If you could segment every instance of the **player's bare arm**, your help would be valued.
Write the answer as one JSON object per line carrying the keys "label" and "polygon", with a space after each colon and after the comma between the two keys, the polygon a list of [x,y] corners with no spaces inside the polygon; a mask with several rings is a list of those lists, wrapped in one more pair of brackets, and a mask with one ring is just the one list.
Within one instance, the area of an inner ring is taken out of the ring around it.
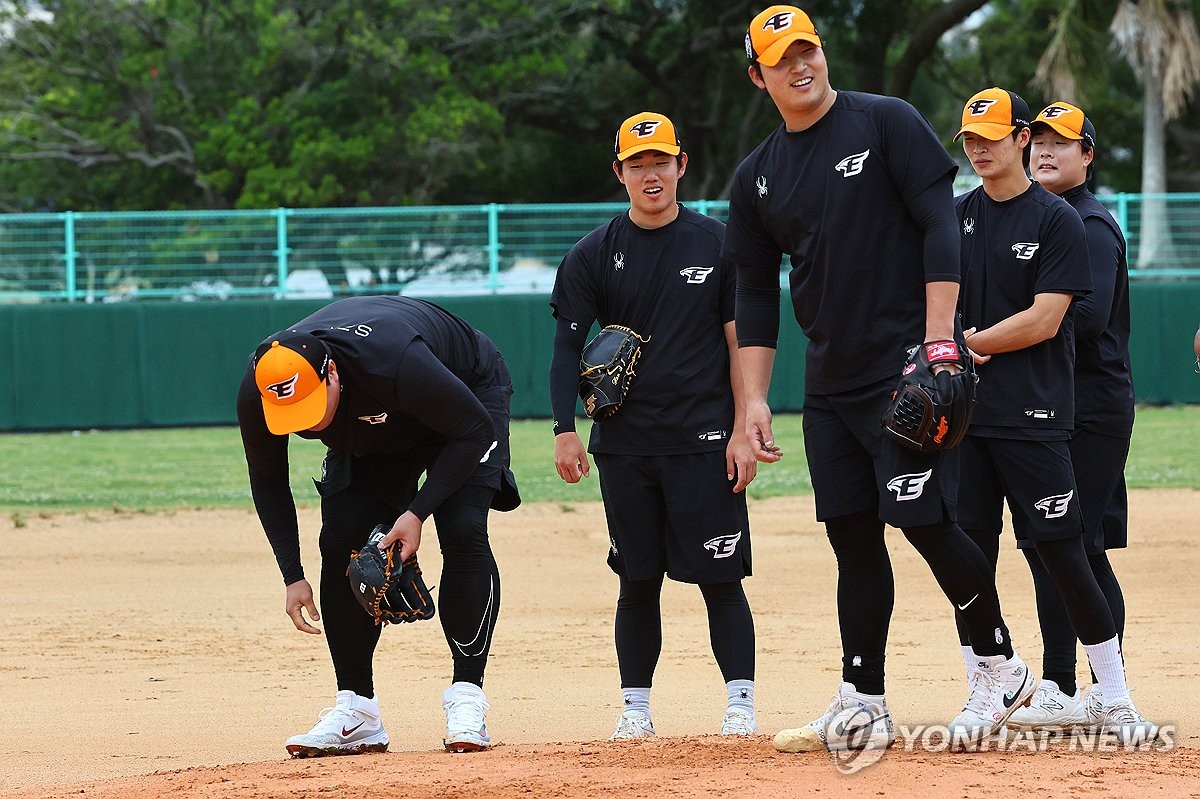
{"label": "player's bare arm", "polygon": [[1035,296],[1031,307],[1007,318],[989,328],[982,330],[970,329],[967,344],[972,352],[982,356],[1015,351],[1027,348],[1054,337],[1073,299],[1073,294],[1041,293]]}
{"label": "player's bare arm", "polygon": [[739,349],[737,345],[736,326],[732,320],[723,325],[730,363],[730,381],[734,402],[735,414],[734,423],[726,453],[728,479],[733,480],[736,474],[737,481],[733,488],[734,493],[743,491],[756,476],[758,462],[746,431],[746,394]]}
{"label": "player's bare arm", "polygon": [[741,348],[739,353],[746,398],[746,416],[745,431],[757,461],[768,463],[777,462],[784,453],[775,443],[772,430],[772,416],[767,400],[767,394],[773,369],[775,349],[770,347],[753,346]]}

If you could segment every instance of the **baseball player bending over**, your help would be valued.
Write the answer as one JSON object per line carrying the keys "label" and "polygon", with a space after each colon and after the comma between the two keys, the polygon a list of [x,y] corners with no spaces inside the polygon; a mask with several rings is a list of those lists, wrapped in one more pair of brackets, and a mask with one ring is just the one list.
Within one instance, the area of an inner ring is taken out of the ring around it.
{"label": "baseball player bending over", "polygon": [[508,426],[512,382],[501,354],[485,335],[436,305],[405,297],[356,297],[335,302],[260,343],[248,364],[238,396],[238,414],[254,503],[286,584],[285,610],[298,630],[316,635],[321,631],[304,617],[320,618],[301,564],[297,516],[289,483],[288,434],[322,441],[328,448],[317,489],[321,497],[321,610],[338,688],[335,702],[308,733],[289,737],[285,748],[296,757],[386,750],[388,743],[373,682],[373,655],[382,630],[356,601],[346,574],[352,551],[362,548],[376,524],[391,527],[380,548],[399,542],[401,562],[419,549],[424,519],[434,516],[443,562],[438,613],[453,660],[453,681],[442,697],[448,725],[443,745],[450,751],[477,751],[489,747],[483,677],[500,601],[500,579],[486,530],[489,509],[512,510],[521,502],[509,464]]}
{"label": "baseball player bending over", "polygon": [[825,749],[828,723],[840,709],[862,706],[886,721],[889,739],[895,739],[884,695],[885,646],[894,599],[893,574],[884,537],[884,523],[899,527],[930,567],[948,600],[964,612],[973,649],[989,679],[973,682],[967,708],[952,724],[956,740],[966,743],[999,728],[1014,706],[1029,701],[1036,681],[1012,647],[996,594],[993,568],[954,520],[957,473],[942,456],[907,449],[884,435],[880,422],[905,363],[906,349],[927,342],[958,348],[961,336],[954,323],[959,279],[952,187],[956,167],[925,120],[902,99],[832,90],[821,40],[808,16],[799,8],[777,4],[755,16],[745,37],[750,80],[772,98],[784,123],[740,163],[733,180],[723,260],[738,269],[736,322],[747,395],[747,429],[759,461],[779,460],[767,399],[778,335],[781,252],[791,259],[790,285],[796,318],[808,338],[803,423],[805,446],[819,520],[824,522],[838,567],[837,607],[841,634],[843,681],[826,712],[802,727],[779,733],[774,744],[787,752]]}
{"label": "baseball player bending over", "polygon": [[698,584],[707,607],[712,648],[727,686],[728,701],[721,734],[750,735],[757,731],[754,703],[755,642],[752,615],[740,580],[751,573],[750,533],[744,491],[758,468],[744,434],[741,375],[733,325],[734,275],[718,261],[724,225],[676,203],[677,186],[688,165],[672,122],[660,114],[643,112],[624,121],[617,132],[613,170],[630,197],[630,209],[585,237],[570,250],[561,263],[550,303],[557,320],[550,380],[555,436],[555,466],[562,479],[571,484],[590,474],[590,463],[574,425],[581,350],[593,321],[630,327],[645,340],[635,379],[619,411],[593,425],[589,449],[596,459],[611,542],[608,563],[620,579],[614,631],[622,690],[622,710],[612,739],[640,738],[655,735],[649,702],[654,671],[661,649],[660,589],[664,578]]}
{"label": "baseball player bending over", "polygon": [[[960,301],[968,346],[979,366],[978,402],[966,440],[957,451],[960,464],[959,520],[995,566],[1006,500],[1018,540],[1027,540],[1061,597],[1074,632],[1083,645],[1099,684],[1096,720],[1126,743],[1154,739],[1158,729],[1136,711],[1128,693],[1115,619],[1085,551],[1080,497],[1097,488],[1100,493],[1088,502],[1096,525],[1107,505],[1128,442],[1089,442],[1108,465],[1104,488],[1097,483],[1077,488],[1070,441],[1076,420],[1074,378],[1077,367],[1072,300],[1092,294],[1089,242],[1080,214],[1064,200],[1029,179],[1025,170],[1030,133],[1030,110],[1019,94],[995,87],[975,94],[964,106],[959,133],[964,152],[984,184],[956,200],[963,278]],[[980,662],[964,647],[964,661],[972,685],[980,679]],[[960,641],[966,647],[967,631],[960,613]],[[1117,271],[1114,261],[1107,266],[1109,285]],[[1110,241],[1108,259],[1116,255]]]}

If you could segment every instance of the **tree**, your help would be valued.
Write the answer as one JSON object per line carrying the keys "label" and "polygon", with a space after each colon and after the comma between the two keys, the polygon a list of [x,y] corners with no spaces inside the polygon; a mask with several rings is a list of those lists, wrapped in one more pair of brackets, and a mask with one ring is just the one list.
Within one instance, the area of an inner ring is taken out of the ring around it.
{"label": "tree", "polygon": [[1175,0],[1142,0],[1135,4],[1127,0],[1121,0],[1109,29],[1121,52],[1141,79],[1143,86],[1143,140],[1142,189],[1143,197],[1138,259],[1138,268],[1169,265],[1175,256],[1165,200],[1161,195],[1167,191],[1165,131],[1167,121],[1181,115],[1200,80],[1200,35],[1197,31],[1193,9]]}

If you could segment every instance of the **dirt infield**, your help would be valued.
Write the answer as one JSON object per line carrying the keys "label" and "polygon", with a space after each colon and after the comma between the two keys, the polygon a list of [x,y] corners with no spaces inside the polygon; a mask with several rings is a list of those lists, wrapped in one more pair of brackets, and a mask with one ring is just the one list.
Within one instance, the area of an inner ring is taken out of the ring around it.
{"label": "dirt infield", "polygon": [[[488,675],[489,728],[498,745],[490,753],[451,756],[441,752],[441,691],[449,680],[449,658],[437,623],[387,628],[377,658],[377,685],[393,750],[385,755],[289,762],[281,742],[310,725],[333,698],[332,672],[323,639],[297,633],[282,611],[283,591],[272,556],[253,513],[240,511],[33,517],[21,528],[0,521],[0,688],[11,733],[0,767],[1,797],[188,797],[405,796],[590,797],[617,790],[625,797],[676,795],[922,795],[923,799],[995,795],[1002,786],[1043,790],[1051,779],[1073,793],[1167,797],[1200,797],[1200,680],[1193,651],[1200,565],[1200,491],[1136,491],[1131,498],[1132,547],[1112,555],[1129,605],[1126,657],[1138,707],[1158,721],[1176,725],[1173,752],[1068,751],[1062,746],[967,755],[893,749],[877,764],[849,777],[837,771],[828,756],[776,754],[768,735],[821,712],[838,681],[833,558],[807,498],[752,501],[756,576],[746,582],[757,627],[759,738],[733,742],[716,737],[724,704],[723,684],[709,649],[703,604],[695,588],[668,583],[664,596],[664,647],[653,696],[659,740],[608,744],[620,697],[611,630],[616,581],[603,562],[608,542],[599,505],[533,505],[493,517],[493,540],[504,581],[503,605]],[[889,647],[889,700],[898,725],[943,724],[961,708],[966,689],[951,617],[931,575],[898,533],[888,533],[899,588]],[[1034,664],[1041,655],[1028,571],[1009,540],[1001,549],[1001,595],[1018,648]],[[317,512],[302,511],[306,565],[315,577]],[[435,538],[429,534],[420,553],[428,575],[439,571]]]}

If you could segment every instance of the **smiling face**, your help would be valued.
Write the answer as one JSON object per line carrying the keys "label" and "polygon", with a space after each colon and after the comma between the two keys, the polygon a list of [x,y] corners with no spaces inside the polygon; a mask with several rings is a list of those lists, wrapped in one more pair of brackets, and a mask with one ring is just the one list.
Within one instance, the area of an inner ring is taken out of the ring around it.
{"label": "smiling face", "polygon": [[1040,129],[1032,138],[1030,166],[1032,178],[1048,190],[1060,195],[1069,190],[1086,182],[1088,167],[1095,156],[1092,150],[1085,150],[1080,140],[1068,138],[1050,129]]}
{"label": "smiling face", "polygon": [[790,44],[778,62],[773,67],[758,63],[750,67],[749,74],[752,81],[770,95],[790,131],[804,130],[820,119],[832,105],[836,95],[829,83],[828,68],[823,49],[808,41],[795,41]]}
{"label": "smiling face", "polygon": [[679,179],[686,173],[687,153],[681,153],[678,157],[654,150],[647,150],[633,155],[622,162],[614,162],[613,168],[618,179],[625,187],[631,202],[630,217],[639,227],[651,229],[661,227],[673,221],[678,216],[677,193]]}

